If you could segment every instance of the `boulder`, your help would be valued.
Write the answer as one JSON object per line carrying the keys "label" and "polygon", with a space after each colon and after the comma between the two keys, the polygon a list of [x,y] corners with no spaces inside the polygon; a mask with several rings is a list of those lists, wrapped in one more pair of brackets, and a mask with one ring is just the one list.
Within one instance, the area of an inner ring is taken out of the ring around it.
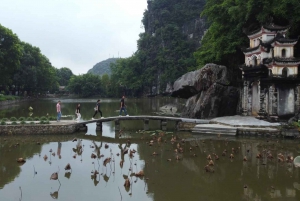
{"label": "boulder", "polygon": [[239,93],[239,89],[236,87],[230,85],[231,76],[228,72],[226,67],[214,64],[208,64],[199,70],[187,73],[175,81],[172,94],[175,97],[188,98],[188,99],[181,115],[182,117],[193,118],[212,118],[222,116],[226,116],[235,115],[238,103]]}

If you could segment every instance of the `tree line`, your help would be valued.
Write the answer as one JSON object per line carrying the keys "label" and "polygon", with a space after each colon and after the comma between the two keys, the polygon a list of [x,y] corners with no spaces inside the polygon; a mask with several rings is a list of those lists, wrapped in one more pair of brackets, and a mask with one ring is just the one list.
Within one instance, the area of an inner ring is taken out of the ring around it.
{"label": "tree line", "polygon": [[29,95],[38,93],[42,94],[47,92],[52,93],[57,92],[60,85],[64,86],[67,85],[70,78],[73,74],[71,70],[66,67],[58,69],[54,67],[46,56],[42,54],[39,48],[31,45],[31,44],[21,41],[16,34],[15,34],[9,29],[0,24],[0,93],[7,94],[10,92],[21,94],[26,91]]}

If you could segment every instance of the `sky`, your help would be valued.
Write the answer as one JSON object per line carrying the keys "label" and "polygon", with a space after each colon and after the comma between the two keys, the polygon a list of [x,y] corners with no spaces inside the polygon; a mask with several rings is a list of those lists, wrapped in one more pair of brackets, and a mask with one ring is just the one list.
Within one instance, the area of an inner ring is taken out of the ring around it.
{"label": "sky", "polygon": [[140,33],[144,32],[141,21],[143,16],[143,12],[147,7],[147,0],[0,0],[0,24],[12,30],[23,41],[40,48],[41,52],[49,59],[53,66],[57,68],[66,67],[70,68],[75,75],[84,74],[97,63],[106,59],[113,57],[120,57],[125,58],[131,56],[137,49],[137,42]]}

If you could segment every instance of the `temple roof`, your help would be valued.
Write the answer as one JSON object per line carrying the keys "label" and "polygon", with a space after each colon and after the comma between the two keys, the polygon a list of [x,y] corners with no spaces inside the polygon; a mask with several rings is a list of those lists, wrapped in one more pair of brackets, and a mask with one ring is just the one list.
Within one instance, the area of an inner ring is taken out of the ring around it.
{"label": "temple roof", "polygon": [[257,46],[252,48],[242,48],[242,51],[245,53],[254,51],[258,49],[259,49],[260,45]]}
{"label": "temple roof", "polygon": [[273,57],[275,58],[271,59],[273,58],[267,58],[263,59],[263,64],[269,64],[273,62],[280,63],[296,63],[300,62],[300,58],[290,57],[292,58]]}
{"label": "temple roof", "polygon": [[258,29],[245,33],[249,36],[253,35],[260,32],[263,28],[271,31],[282,31],[287,29],[291,26],[282,26],[276,25],[273,23],[270,24],[261,26],[261,27],[262,28]]}

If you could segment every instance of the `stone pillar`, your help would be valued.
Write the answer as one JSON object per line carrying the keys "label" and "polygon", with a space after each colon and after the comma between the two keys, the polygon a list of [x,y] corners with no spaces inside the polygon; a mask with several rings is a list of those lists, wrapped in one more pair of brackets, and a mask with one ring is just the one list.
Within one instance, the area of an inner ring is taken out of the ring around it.
{"label": "stone pillar", "polygon": [[248,110],[248,82],[246,81],[244,81],[243,90],[242,106],[243,109],[242,114],[245,116],[247,116]]}
{"label": "stone pillar", "polygon": [[96,131],[102,131],[102,122],[96,122]]}
{"label": "stone pillar", "polygon": [[269,116],[272,116],[273,114],[273,102],[274,90],[273,86],[270,86],[269,89],[269,106],[268,110]]}
{"label": "stone pillar", "polygon": [[300,111],[299,112],[300,108],[300,85],[297,85],[295,89],[295,114],[299,113]]}
{"label": "stone pillar", "polygon": [[266,114],[265,96],[265,92],[264,88],[261,87],[259,83],[260,95],[260,106],[259,115],[261,116],[265,116]]}
{"label": "stone pillar", "polygon": [[120,130],[120,122],[117,118],[115,121],[115,130]]}
{"label": "stone pillar", "polygon": [[161,126],[161,130],[166,131],[167,129],[167,121],[165,120],[161,120],[160,124]]}
{"label": "stone pillar", "polygon": [[149,130],[149,119],[144,119],[144,128],[145,132],[147,130]]}
{"label": "stone pillar", "polygon": [[271,87],[270,85],[269,92],[269,116],[278,116],[277,111],[278,103],[278,99],[277,95],[278,95],[277,91],[274,85],[272,85]]}

